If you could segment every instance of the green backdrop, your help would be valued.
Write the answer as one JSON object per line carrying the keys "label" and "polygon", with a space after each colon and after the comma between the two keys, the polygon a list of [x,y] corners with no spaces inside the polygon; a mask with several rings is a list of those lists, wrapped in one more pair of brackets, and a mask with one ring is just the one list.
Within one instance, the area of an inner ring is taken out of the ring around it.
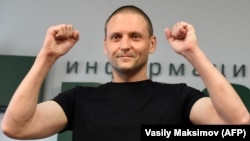
{"label": "green backdrop", "polygon": [[[0,55],[0,109],[3,113],[8,104],[12,96],[19,84],[27,73],[32,65],[35,59],[35,57],[31,56],[18,56],[4,55]],[[43,95],[43,86],[40,93],[39,101],[42,101]]]}

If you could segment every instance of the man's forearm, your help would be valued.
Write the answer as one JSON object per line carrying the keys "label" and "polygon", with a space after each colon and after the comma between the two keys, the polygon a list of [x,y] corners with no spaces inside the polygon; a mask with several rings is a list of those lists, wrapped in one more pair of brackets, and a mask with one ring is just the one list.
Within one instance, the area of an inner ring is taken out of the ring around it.
{"label": "man's forearm", "polygon": [[248,117],[243,115],[248,114],[248,112],[244,104],[237,93],[228,81],[217,69],[209,60],[201,50],[197,50],[199,51],[192,56],[185,57],[188,59],[188,60],[193,66],[199,74],[203,81],[209,93],[209,95],[216,110],[220,117],[224,120],[228,122],[234,123],[235,122],[244,122],[246,121],[241,121],[243,116],[244,117]]}

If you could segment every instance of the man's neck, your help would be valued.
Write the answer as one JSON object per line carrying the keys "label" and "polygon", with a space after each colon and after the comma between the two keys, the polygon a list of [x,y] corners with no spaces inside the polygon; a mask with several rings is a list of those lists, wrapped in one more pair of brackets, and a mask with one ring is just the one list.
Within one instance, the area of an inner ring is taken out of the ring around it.
{"label": "man's neck", "polygon": [[141,74],[137,73],[136,75],[130,75],[119,73],[120,74],[116,73],[113,73],[113,78],[112,82],[135,82],[139,81],[148,80],[148,76],[147,78],[146,74]]}

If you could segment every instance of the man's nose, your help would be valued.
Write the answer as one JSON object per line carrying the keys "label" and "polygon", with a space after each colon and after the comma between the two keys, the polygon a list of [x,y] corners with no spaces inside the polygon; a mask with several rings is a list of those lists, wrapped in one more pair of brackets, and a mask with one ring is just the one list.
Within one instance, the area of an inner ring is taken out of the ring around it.
{"label": "man's nose", "polygon": [[131,48],[131,42],[128,37],[124,37],[121,41],[120,48],[122,50],[127,50]]}

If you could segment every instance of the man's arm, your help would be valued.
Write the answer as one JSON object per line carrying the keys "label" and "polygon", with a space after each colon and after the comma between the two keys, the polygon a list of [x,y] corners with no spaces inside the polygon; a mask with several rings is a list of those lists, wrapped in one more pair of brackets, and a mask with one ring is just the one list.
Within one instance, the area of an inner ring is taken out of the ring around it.
{"label": "man's arm", "polygon": [[68,52],[75,44],[79,39],[79,35],[78,31],[74,30],[72,25],[67,25],[66,24],[54,26],[49,28],[46,35],[43,46],[36,58],[34,63],[29,71],[16,90],[8,106],[3,118],[2,125],[2,129],[4,133],[8,136],[12,138],[25,139],[35,139],[40,138],[47,137],[56,133],[65,127],[67,120],[65,115],[62,109],[56,102],[50,101],[45,102],[38,104],[39,92],[43,82],[52,66],[58,58]]}
{"label": "man's arm", "polygon": [[174,50],[174,51],[183,56],[189,61],[199,74],[209,93],[210,98],[203,98],[197,101],[192,108],[190,114],[190,118],[193,123],[198,124],[249,124],[250,120],[250,117],[247,109],[242,101],[239,96],[227,80],[216,68],[209,60],[199,47],[197,41],[195,30],[193,26],[185,22],[180,22],[175,24],[172,29],[166,28],[165,32],[167,39]]}

